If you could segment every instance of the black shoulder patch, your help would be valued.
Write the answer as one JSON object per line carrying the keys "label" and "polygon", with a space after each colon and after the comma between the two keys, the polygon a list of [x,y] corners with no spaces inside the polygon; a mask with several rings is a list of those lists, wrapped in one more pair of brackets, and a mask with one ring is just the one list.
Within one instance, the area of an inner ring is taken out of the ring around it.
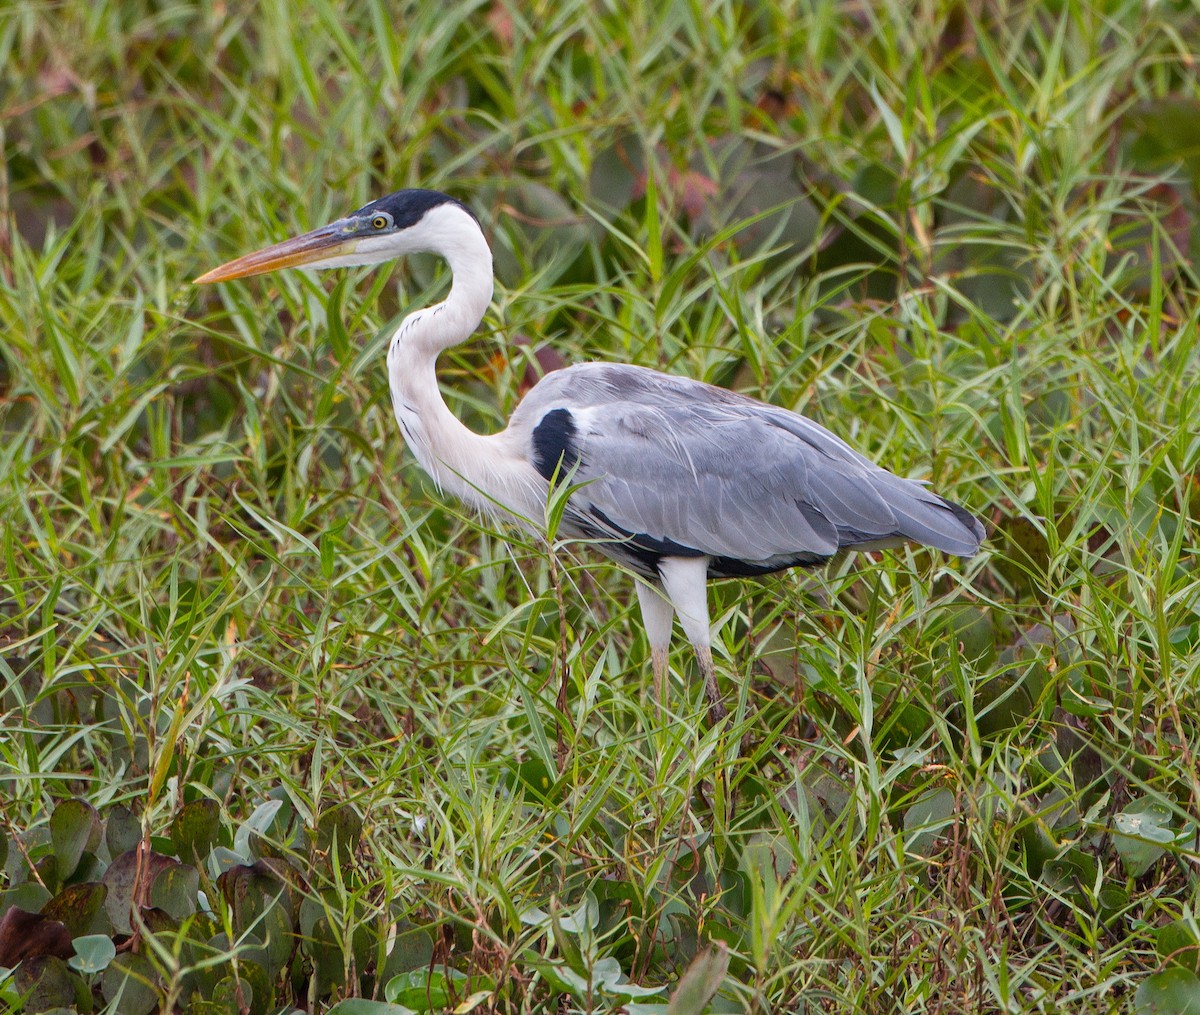
{"label": "black shoulder patch", "polygon": [[557,408],[546,413],[534,429],[532,435],[533,464],[541,476],[548,481],[553,481],[557,474],[560,478],[579,464],[581,460],[576,442],[577,429],[571,413],[565,408]]}

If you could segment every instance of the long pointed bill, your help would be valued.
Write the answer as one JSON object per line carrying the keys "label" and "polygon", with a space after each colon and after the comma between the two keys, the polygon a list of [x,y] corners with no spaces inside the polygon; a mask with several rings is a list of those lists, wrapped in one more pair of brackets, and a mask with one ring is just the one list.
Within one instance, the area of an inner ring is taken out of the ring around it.
{"label": "long pointed bill", "polygon": [[193,280],[195,284],[208,284],[271,272],[280,269],[302,267],[354,254],[360,237],[348,236],[345,229],[346,222],[338,221],[238,258],[220,266]]}

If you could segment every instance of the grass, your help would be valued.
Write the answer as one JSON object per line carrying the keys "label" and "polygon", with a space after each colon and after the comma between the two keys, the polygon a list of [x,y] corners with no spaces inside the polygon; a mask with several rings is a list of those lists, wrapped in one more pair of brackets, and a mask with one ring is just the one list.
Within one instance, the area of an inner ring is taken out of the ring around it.
{"label": "grass", "polygon": [[[292,858],[298,946],[253,1009],[318,1011],[346,996],[398,999],[411,1010],[551,1012],[659,1009],[707,941],[726,942],[730,961],[711,1011],[1197,1011],[1200,619],[1197,277],[1200,98],[1193,73],[1200,18],[1183,3],[860,3],[440,5],[11,2],[0,14],[0,328],[0,675],[0,791],[9,850],[0,909],[42,900],[84,874],[56,873],[49,817],[64,799],[85,798],[105,822],[97,863],[114,861],[123,821],[160,853],[187,807],[213,800],[217,850],[197,865],[210,909],[204,961],[172,944],[200,924],[149,925],[139,942],[153,1007],[235,1012],[210,983],[207,1010],[191,994],[205,960],[253,982],[253,922],[215,877],[266,855]],[[502,426],[536,351],[661,367],[805,411],[896,472],[922,477],[988,520],[989,543],[968,563],[917,550],[853,557],[827,573],[714,586],[718,669],[735,717],[729,731],[708,730],[690,655],[677,651],[666,710],[656,708],[629,578],[587,551],[497,531],[437,495],[402,446],[388,401],[382,349],[401,314],[442,291],[445,271],[422,258],[390,271],[292,274],[200,291],[187,282],[205,269],[409,184],[445,188],[473,204],[497,250],[498,296],[477,338],[444,358],[441,374],[453,409],[478,430]],[[96,1004],[131,1012],[97,975]]]}

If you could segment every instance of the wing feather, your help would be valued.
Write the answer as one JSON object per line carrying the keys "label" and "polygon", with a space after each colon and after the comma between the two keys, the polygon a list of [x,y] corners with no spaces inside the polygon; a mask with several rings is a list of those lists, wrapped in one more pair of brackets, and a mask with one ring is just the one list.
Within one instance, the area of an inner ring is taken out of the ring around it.
{"label": "wing feather", "polygon": [[572,496],[573,509],[636,537],[677,545],[709,556],[753,563],[794,556],[828,557],[841,548],[910,538],[958,554],[974,553],[984,533],[977,520],[916,482],[900,478],[872,464],[823,427],[793,412],[698,382],[626,365],[588,364],[549,374],[516,409],[510,429],[533,431],[545,413],[561,407],[571,412],[578,465],[575,481],[586,485]]}

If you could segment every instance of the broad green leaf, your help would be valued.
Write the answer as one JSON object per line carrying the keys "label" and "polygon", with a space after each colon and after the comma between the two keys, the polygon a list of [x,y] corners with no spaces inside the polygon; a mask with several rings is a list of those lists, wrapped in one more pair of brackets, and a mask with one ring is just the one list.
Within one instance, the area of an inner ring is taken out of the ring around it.
{"label": "broad green leaf", "polygon": [[1138,1015],[1200,1015],[1200,977],[1187,969],[1173,968],[1149,976],[1138,987],[1134,996],[1134,1001]]}
{"label": "broad green leaf", "polygon": [[451,995],[460,996],[467,987],[468,979],[462,971],[440,967],[433,970],[415,970],[395,976],[385,985],[384,996],[389,1002],[402,1006],[411,1006],[418,1010],[429,1010],[439,1011],[451,1004]]}
{"label": "broad green leaf", "polygon": [[42,914],[62,922],[74,937],[103,933],[112,929],[104,905],[108,890],[102,882],[86,882],[66,887],[41,907]]}
{"label": "broad green leaf", "polygon": [[149,898],[150,905],[161,908],[177,920],[182,920],[196,911],[199,886],[199,872],[195,867],[187,863],[174,863],[161,869],[152,883]]}
{"label": "broad green leaf", "polygon": [[229,975],[219,980],[213,992],[212,1000],[221,1005],[232,1007],[239,1012],[244,1011],[253,1012],[262,1005],[256,1005],[255,992],[253,986],[246,978]]}
{"label": "broad green leaf", "polygon": [[42,955],[22,961],[15,971],[15,986],[22,995],[26,995],[24,1012],[46,1012],[59,1008],[71,1009],[75,1005],[81,984],[62,958],[50,955]]}
{"label": "broad green leaf", "polygon": [[106,969],[116,955],[116,948],[110,936],[102,934],[79,936],[72,941],[75,953],[68,961],[69,966],[86,975],[93,975]]}
{"label": "broad green leaf", "polygon": [[218,885],[233,914],[235,928],[241,933],[250,935],[250,940],[260,943],[266,951],[261,960],[274,973],[280,970],[290,954],[293,946],[293,905],[288,887],[265,861],[257,861],[252,865],[240,865],[225,872],[218,880]]}
{"label": "broad green leaf", "polygon": [[386,984],[396,975],[418,969],[428,968],[434,953],[435,938],[431,928],[415,926],[407,921],[401,921],[396,924],[395,939],[380,976],[381,981]]}
{"label": "broad green leaf", "polygon": [[1194,920],[1180,918],[1159,928],[1156,938],[1156,951],[1163,960],[1196,973],[1200,973],[1200,933]]}
{"label": "broad green leaf", "polygon": [[[134,848],[117,857],[105,872],[102,883],[107,887],[105,907],[115,932],[129,935],[133,930],[130,916],[139,877],[139,848]],[[151,884],[161,871],[177,863],[172,858],[149,851],[142,860],[140,874],[146,883]]]}
{"label": "broad green leaf", "polygon": [[159,995],[156,985],[156,974],[148,959],[140,954],[122,953],[107,966],[102,975],[101,988],[106,1001],[123,1015],[149,1015],[159,1008]]}
{"label": "broad green leaf", "polygon": [[139,821],[129,809],[122,805],[116,805],[108,810],[105,816],[105,837],[110,856],[115,858],[135,848],[141,840],[142,832]]}
{"label": "broad green leaf", "polygon": [[556,991],[568,994],[578,999],[585,997],[589,989],[589,982],[587,978],[574,970],[564,961],[551,961],[535,956],[526,956],[525,964],[531,968],[537,970]]}
{"label": "broad green leaf", "polygon": [[58,863],[58,874],[64,880],[74,873],[81,857],[85,851],[94,851],[101,839],[102,827],[99,814],[92,805],[81,799],[72,799],[58,803],[50,817],[50,827],[53,850]]}
{"label": "broad green leaf", "polygon": [[358,846],[362,828],[362,818],[351,806],[343,804],[325,809],[321,814],[318,820],[316,848],[318,853],[331,859],[335,852],[342,869],[349,867],[353,862],[354,854]]}
{"label": "broad green leaf", "polygon": [[52,897],[52,893],[36,881],[30,880],[14,886],[10,888],[0,895],[0,917],[9,909],[15,907],[31,913],[39,913]]}
{"label": "broad green leaf", "polygon": [[926,792],[909,807],[904,816],[905,848],[908,853],[915,855],[927,855],[943,831],[953,822],[956,806],[954,793],[949,789],[941,787]]}
{"label": "broad green leaf", "polygon": [[1041,881],[1049,889],[1065,898],[1081,904],[1086,902],[1096,883],[1099,870],[1099,864],[1095,856],[1076,847],[1071,847],[1055,858],[1044,863]]}
{"label": "broad green leaf", "polygon": [[589,891],[584,893],[579,905],[573,913],[559,915],[559,924],[564,932],[575,935],[584,935],[596,929],[599,921],[599,910],[597,901],[593,893]]}
{"label": "broad green leaf", "polygon": [[[363,999],[347,999],[339,1002],[327,1011],[325,1015],[418,1015],[417,1011],[400,1004]],[[421,1011],[431,1010],[422,1005]]]}
{"label": "broad green leaf", "polygon": [[1149,800],[1143,799],[1132,803],[1121,813],[1115,816],[1113,842],[1126,873],[1131,877],[1141,877],[1165,852],[1164,847],[1174,842],[1176,836],[1171,826],[1171,812],[1163,805]]}
{"label": "broad green leaf", "polygon": [[218,841],[220,832],[220,807],[216,800],[201,798],[185,805],[175,816],[171,828],[171,836],[178,858],[185,863],[202,862]]}

